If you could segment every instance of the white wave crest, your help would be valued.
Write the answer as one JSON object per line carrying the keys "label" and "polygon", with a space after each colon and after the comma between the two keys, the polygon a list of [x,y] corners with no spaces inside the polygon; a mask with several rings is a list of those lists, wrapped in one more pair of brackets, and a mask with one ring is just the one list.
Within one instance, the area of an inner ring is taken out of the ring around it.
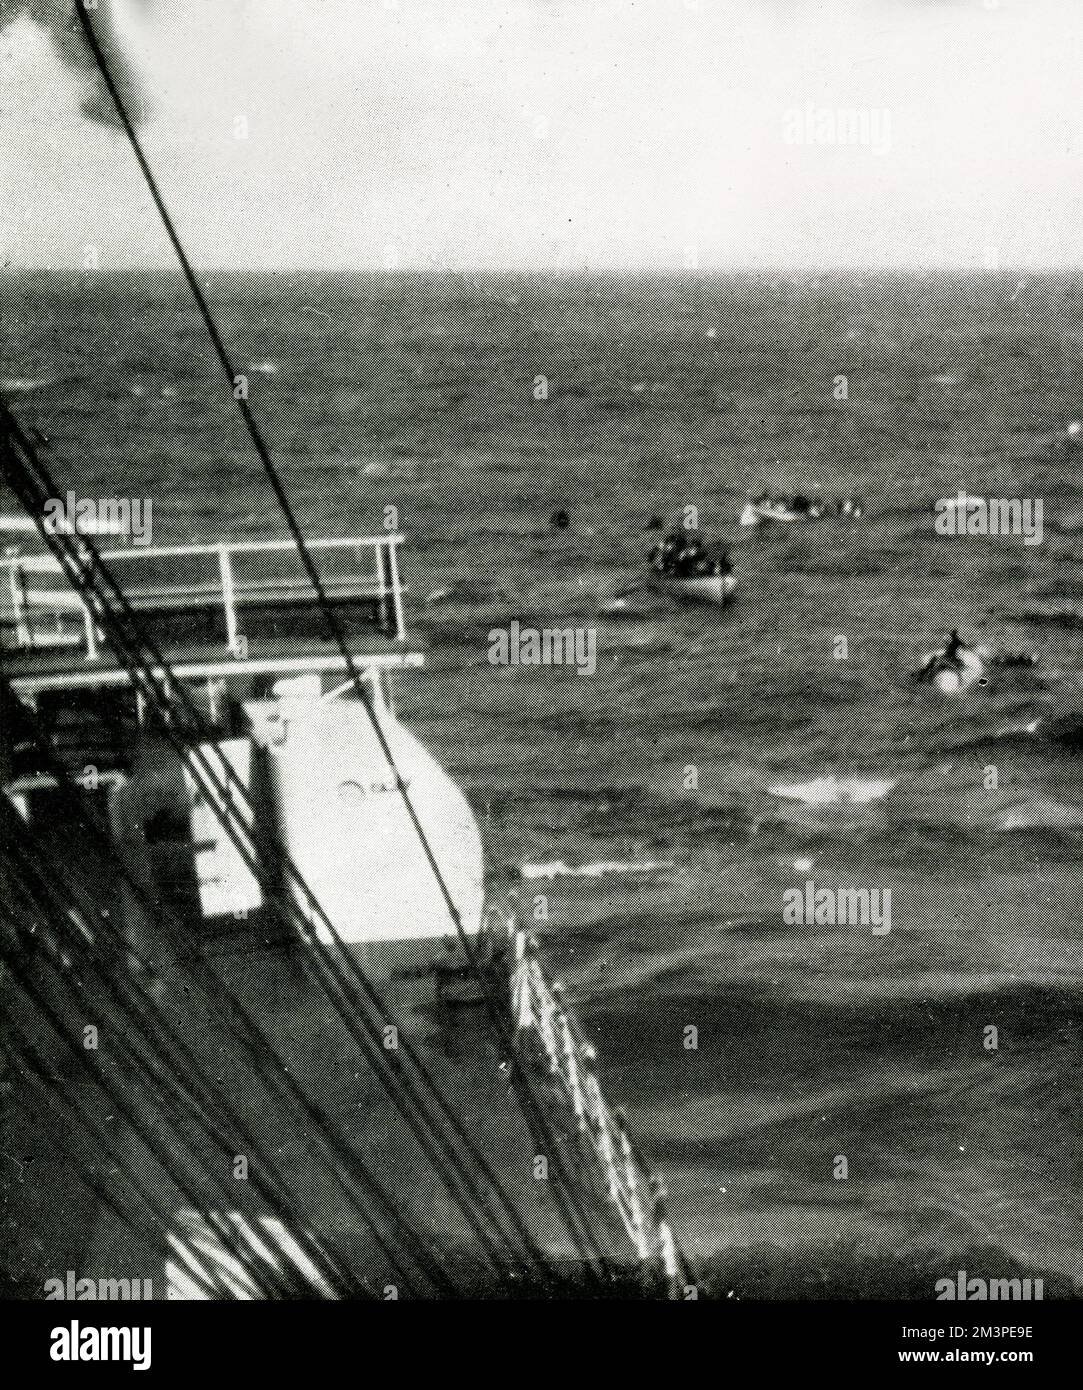
{"label": "white wave crest", "polygon": [[538,864],[524,864],[520,870],[521,878],[528,880],[551,880],[559,878],[598,878],[610,874],[623,873],[641,874],[674,868],[674,861],[600,861],[576,867],[568,865],[564,860]]}
{"label": "white wave crest", "polygon": [[896,785],[895,779],[880,779],[856,777],[840,777],[830,774],[805,784],[779,785],[768,789],[771,795],[815,805],[843,804],[862,805],[884,798]]}

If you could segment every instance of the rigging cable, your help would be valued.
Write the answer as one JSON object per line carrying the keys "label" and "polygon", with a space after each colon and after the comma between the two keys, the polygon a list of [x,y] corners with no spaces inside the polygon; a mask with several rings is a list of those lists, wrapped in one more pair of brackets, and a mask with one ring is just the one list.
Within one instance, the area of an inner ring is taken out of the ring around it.
{"label": "rigging cable", "polygon": [[[141,1083],[143,1090],[142,1112],[152,1123],[155,1109],[169,1128],[168,1165],[159,1158],[159,1164],[186,1196],[195,1191],[217,1191],[228,1208],[241,1206],[245,1185],[229,1183],[222,1173],[231,1155],[223,1144],[217,1166],[200,1153],[190,1136],[183,1133],[176,1115],[166,1110],[163,1102],[170,1092],[176,1101],[179,1089],[162,1070],[147,1062],[124,1029],[117,1029],[111,1061],[126,1058],[132,1076],[126,1078],[126,1100],[134,1101],[127,1082],[136,1081],[135,1095]],[[63,963],[42,952],[38,960],[53,974],[53,990],[47,990],[45,979],[31,985],[28,973],[15,966],[9,966],[26,994],[43,1010],[47,1006],[53,1010],[46,1015],[59,1032],[62,1017],[70,1013],[77,1016],[79,1008],[87,1005],[78,988],[67,977],[70,971]],[[358,1289],[355,1281],[343,1284],[343,1278],[318,1250],[313,1251],[303,1231],[297,1244],[310,1246],[307,1252],[315,1265],[341,1294]],[[274,1280],[273,1288],[288,1295],[293,1287],[281,1278],[277,1258],[274,1263],[263,1262],[263,1266]],[[104,1080],[105,1065],[96,1048],[91,1050],[95,1060],[86,1059],[99,1084],[108,1094],[110,1088]],[[40,910],[45,911],[40,885],[23,883],[23,892]],[[220,1235],[231,1227],[228,1218],[206,1207],[211,1214],[209,1226]],[[198,1174],[198,1187],[194,1185],[185,1190],[181,1158],[189,1171]],[[242,1236],[252,1256],[259,1262],[261,1251],[248,1233],[241,1231]],[[57,917],[47,911],[44,918],[58,935]],[[275,1252],[284,1266],[289,1264],[284,1251],[279,1246]],[[180,1109],[192,1111],[180,1091]],[[210,1129],[197,1115],[196,1124],[201,1128]],[[275,1241],[268,1236],[267,1243],[275,1247]],[[255,1177],[260,1176],[254,1162]]]}
{"label": "rigging cable", "polygon": [[[198,1212],[210,1229],[216,1232],[240,1264],[245,1265],[245,1253],[235,1236],[201,1200],[191,1182],[191,1175],[186,1175],[171,1146],[164,1143],[143,1120],[122,1088],[110,1082],[102,1068],[95,1069],[89,1050],[79,1046],[48,998],[33,982],[23,964],[8,950],[2,955],[9,976],[32,1005],[37,1016],[46,1020],[56,1035],[89,1074],[132,1128],[161,1171],[165,1173],[190,1206]],[[262,1289],[264,1296],[289,1297],[290,1291],[275,1275],[265,1261],[250,1267],[250,1274],[256,1287]]]}
{"label": "rigging cable", "polygon": [[[18,815],[10,807],[0,826],[7,820],[8,842],[17,846],[20,854],[17,871],[32,879],[31,890],[36,893],[39,905],[50,899],[52,929],[70,944],[82,945],[85,964],[104,987],[105,997],[128,1026],[118,1033],[120,1047],[131,1055],[133,1068],[147,1076],[149,1093],[160,1109],[163,1096],[172,1093],[180,1109],[188,1111],[199,1128],[226,1159],[246,1150],[256,1158],[249,1176],[251,1188],[261,1196],[271,1214],[287,1223],[291,1213],[289,1190],[266,1154],[261,1154],[254,1135],[228,1101],[210,1088],[193,1053],[171,1029],[161,1010],[157,1022],[165,1025],[164,1042],[173,1044],[174,1056],[170,1058],[148,1024],[142,992],[132,983],[127,995],[121,983],[131,979],[123,970],[114,976],[100,965],[97,952],[86,950],[86,939],[77,930],[73,944],[69,906],[61,897],[61,884],[52,882],[58,871],[52,866],[44,870],[34,863],[37,845]],[[302,1229],[295,1240],[331,1287],[337,1287],[341,1296],[352,1296],[365,1291],[354,1276],[333,1258],[315,1236]],[[216,1107],[233,1124],[241,1145],[232,1144],[213,1117]],[[151,1054],[149,1063],[137,1054],[130,1040],[134,1035]],[[409,1283],[390,1250],[383,1251],[404,1283]],[[247,1192],[248,1184],[230,1191]]]}
{"label": "rigging cable", "polygon": [[[241,1000],[196,952],[188,959],[188,970],[207,998],[216,1000],[221,1007],[222,1021],[232,1039],[240,1045],[266,1089],[288,1108],[295,1106],[331,1159],[328,1170],[342,1193],[368,1222],[364,1199],[367,1188],[402,1246],[408,1249],[433,1284],[444,1292],[455,1293],[440,1268],[434,1268],[410,1228],[404,1224],[394,1203],[361,1158],[339,1134],[325,1110],[303,1092],[268,1037],[257,1027]],[[26,708],[11,696],[4,700],[3,714],[14,725],[19,720],[18,734],[28,734],[59,789],[79,811],[82,830],[91,835],[137,903],[166,930],[171,945],[179,952],[186,944],[182,926],[168,906],[151,900],[144,885],[133,876],[86,793],[57,761]],[[155,968],[123,939],[106,915],[104,929],[149,979]],[[354,1190],[346,1176],[354,1168],[361,1174],[361,1196]],[[88,914],[102,931],[101,915]]]}
{"label": "rigging cable", "polygon": [[[85,1164],[72,1169],[80,1183],[138,1239],[152,1245],[147,1233],[169,1228],[173,1215],[167,1206],[154,1200],[153,1194],[161,1189],[148,1184],[141,1185],[125,1170],[123,1156],[106,1126],[89,1119],[73,1093],[66,1096],[67,1106],[60,1099],[61,1083],[26,1033],[5,1020],[5,1038],[14,1041],[12,1053],[26,1069],[35,1082],[35,1090],[43,1103],[57,1112],[61,1127],[58,1131],[70,1143],[70,1128],[72,1121],[88,1135],[93,1149],[113,1159],[113,1171],[122,1173],[135,1192],[135,1198],[131,1199],[98,1182]],[[214,1270],[205,1268],[198,1256],[177,1236],[173,1236],[172,1249],[186,1263],[185,1275],[209,1298],[228,1297],[230,1292],[219,1280]],[[41,1108],[32,1104],[19,1087],[13,1087],[13,1097],[35,1134],[41,1127]],[[137,1203],[142,1205],[151,1218],[151,1225],[139,1214]]]}
{"label": "rigging cable", "polygon": [[[390,1073],[380,1045],[375,1044],[358,1035],[355,1016],[345,1004],[328,987],[327,980],[317,976],[318,981],[327,993],[339,1014],[355,1039],[373,1064],[392,1100],[412,1128],[421,1146],[451,1191],[456,1192],[455,1182],[449,1180],[442,1168],[441,1163],[433,1154],[424,1133],[418,1133],[418,1119],[403,1107],[403,1099],[399,1094],[395,1084],[395,1074]],[[88,556],[92,548],[85,542],[79,543],[79,560],[73,559],[71,550],[65,549],[63,538],[43,529],[43,537],[58,556],[76,591],[82,592],[86,599],[95,598],[97,613],[104,625],[112,631],[111,643],[124,663],[125,658],[124,645],[124,632],[116,630],[114,622],[114,615],[103,598],[88,588],[88,584],[79,568],[79,564],[88,563]],[[145,665],[136,669],[137,658],[129,656],[127,660],[127,667],[137,688],[144,692],[148,708],[154,710],[163,725],[164,732],[185,759],[186,764],[195,771],[191,764],[201,759],[205,768],[206,763],[198,749],[186,748],[177,741],[177,733],[170,720],[170,710],[157,708],[161,698],[161,690],[151,677]],[[234,841],[250,869],[260,877],[260,866],[252,859],[252,849],[239,838],[238,829],[224,814],[228,804],[228,796],[221,796],[220,802],[210,798],[228,833]],[[26,480],[13,473],[11,482],[29,513],[36,517],[42,515],[43,497],[26,492],[24,486]],[[311,939],[310,923],[293,921],[293,926],[298,927],[304,941],[308,942],[313,948],[313,955],[330,956],[320,941]],[[470,1208],[466,1206],[466,1215],[473,1219],[475,1232],[484,1245],[488,1243],[488,1235],[483,1226],[479,1227],[471,1214]],[[388,1013],[370,986],[370,994],[374,1001],[374,1005],[380,1012],[380,1020],[386,1020]],[[184,686],[178,685],[176,693],[180,702],[184,702],[187,697]],[[157,653],[158,670],[168,673],[168,666],[164,666],[164,658]],[[431,1118],[415,1097],[414,1104],[420,1106],[420,1114],[427,1123]],[[118,590],[114,600],[122,607],[128,606],[123,597]],[[409,1054],[405,1038],[402,1038],[402,1052]],[[439,1093],[435,1093],[438,1104],[447,1105]],[[410,1088],[409,1079],[398,1078],[406,1088]],[[18,428],[15,424],[13,438],[19,443]],[[189,702],[189,706],[197,721],[200,716]],[[50,488],[45,491],[56,492],[56,485],[50,483]],[[456,1200],[463,1204],[462,1192],[458,1194]],[[206,784],[200,779],[200,785],[206,793]],[[452,1152],[444,1149],[452,1155],[451,1162],[457,1162]],[[243,784],[239,784],[239,790],[245,795]],[[483,1157],[479,1163],[484,1170],[485,1162]],[[318,909],[318,903],[313,899],[314,906]],[[306,955],[306,966],[310,963]],[[25,451],[25,441],[21,442]],[[446,1138],[441,1142],[446,1145]],[[432,1086],[430,1078],[427,1083]],[[294,903],[289,903],[292,909]],[[495,1191],[500,1191],[497,1185]],[[139,684],[142,677],[143,684]]]}
{"label": "rigging cable", "polygon": [[[317,599],[329,631],[343,659],[356,696],[366,712],[396,782],[405,809],[426,860],[438,886],[471,972],[482,991],[490,1022],[511,1057],[515,1057],[512,1029],[498,1009],[457,907],[356,666],[342,628],[331,605],[280,476],[247,399],[235,392],[237,376],[208,304],[184,250],[104,54],[88,12],[79,4],[75,10],[92,54],[209,335],[235,401],[287,525]],[[592,1281],[600,1283],[601,1253],[548,1120],[523,1068],[512,1064],[510,1077],[518,1092],[525,1117],[537,1143],[544,1139],[558,1179],[554,1189],[567,1229],[580,1248]]]}
{"label": "rigging cable", "polygon": [[[204,724],[184,685],[174,679],[165,658],[139,624],[127,600],[90,540],[45,527],[41,521],[47,499],[58,494],[57,485],[1,397],[0,412],[9,439],[8,461],[16,467],[8,480],[28,513],[37,520],[44,542],[53,551],[75,590],[81,593],[167,738],[178,752],[250,870],[259,878],[264,874],[251,844],[252,829],[229,816],[234,791],[246,803],[249,793],[226,758],[212,745],[229,785],[224,787],[208,761],[205,749],[180,742],[171,706],[165,704],[156,674],[170,687],[175,703],[184,707],[196,728]],[[328,988],[326,977],[317,977],[340,1016],[381,1077],[387,1089],[451,1192],[456,1186],[433,1156],[416,1118],[404,1109],[381,1046],[359,1036],[338,962],[339,958],[328,952],[305,917],[297,918],[298,905],[287,899],[285,911],[279,901],[274,904],[293,925],[343,993],[343,1000]],[[525,1231],[521,1217],[443,1096],[404,1037],[399,1049],[412,1062],[452,1130],[467,1147],[521,1231]],[[318,917],[355,971],[363,996],[378,1013],[378,1023],[389,1016],[372,984],[356,966],[324,911],[295,867],[276,845],[269,845],[268,860],[277,856],[314,915]],[[478,1238],[494,1257],[488,1233],[464,1207]],[[432,1116],[419,1104],[407,1079],[399,1072],[398,1079],[407,1087],[426,1124]],[[452,1157],[453,1171],[470,1183],[470,1177]],[[149,652],[154,672],[137,649],[141,646]],[[136,632],[134,637],[127,635],[121,618]],[[102,594],[100,583],[107,585],[109,598]],[[307,967],[313,965],[307,953],[303,958]],[[215,788],[214,795],[208,789],[208,780]],[[534,1245],[528,1231],[524,1238]]]}

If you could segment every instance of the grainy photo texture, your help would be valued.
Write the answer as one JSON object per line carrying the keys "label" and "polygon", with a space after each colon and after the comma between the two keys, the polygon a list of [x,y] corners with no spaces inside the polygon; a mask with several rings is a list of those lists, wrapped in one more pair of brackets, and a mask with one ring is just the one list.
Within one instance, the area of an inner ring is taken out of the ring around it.
{"label": "grainy photo texture", "polygon": [[170,1300],[714,1300],[740,1302],[880,1300],[1029,1305],[1083,1293],[1079,1167],[1083,696],[1083,9],[1067,0],[179,0],[1,0],[0,368],[0,1294],[68,1304],[48,1356],[150,1365],[140,1326],[100,1330],[100,1304]]}

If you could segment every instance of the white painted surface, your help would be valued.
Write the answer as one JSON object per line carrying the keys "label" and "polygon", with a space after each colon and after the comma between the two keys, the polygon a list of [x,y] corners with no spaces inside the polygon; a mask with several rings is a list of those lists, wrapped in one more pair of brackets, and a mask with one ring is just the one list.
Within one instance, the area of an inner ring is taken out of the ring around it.
{"label": "white painted surface", "polygon": [[[223,826],[214,807],[221,804],[221,798],[214,794],[214,804],[204,798],[190,769],[186,766],[185,775],[190,807],[190,823],[194,849],[194,859],[203,915],[208,918],[257,909],[263,900],[260,885],[248,868],[237,847]],[[246,739],[234,739],[215,745],[205,745],[201,748],[215,776],[222,780],[225,774],[220,760],[225,759],[246,788],[251,789],[252,743]],[[243,827],[251,828],[251,815],[239,795],[234,801],[235,815]]]}
{"label": "white painted surface", "polygon": [[[346,942],[410,940],[454,935],[450,914],[365,709],[358,701],[292,698],[277,702],[255,702],[245,706],[259,741],[267,745],[273,802],[284,847]],[[477,824],[466,798],[434,759],[377,698],[376,713],[467,932],[479,930],[484,897],[482,844]]]}

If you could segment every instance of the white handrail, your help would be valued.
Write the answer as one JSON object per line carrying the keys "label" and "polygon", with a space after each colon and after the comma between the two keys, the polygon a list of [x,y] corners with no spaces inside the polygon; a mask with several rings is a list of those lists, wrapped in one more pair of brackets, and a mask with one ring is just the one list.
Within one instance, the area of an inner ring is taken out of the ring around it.
{"label": "white handrail", "polygon": [[532,1036],[551,1074],[557,1079],[566,1102],[570,1105],[578,1129],[598,1160],[608,1198],[615,1207],[642,1266],[661,1269],[671,1298],[682,1298],[692,1282],[682,1260],[666,1212],[664,1187],[660,1180],[646,1170],[627,1132],[621,1112],[612,1110],[605,1099],[595,1071],[595,1050],[584,1036],[563,998],[562,986],[548,980],[539,958],[536,938],[521,925],[513,902],[505,908],[490,906],[486,922],[496,916],[506,931],[511,952],[511,1010],[517,1038]]}
{"label": "white handrail", "polygon": [[[248,553],[283,552],[297,549],[292,539],[271,541],[244,541],[215,544],[196,543],[188,545],[161,547],[132,546],[122,549],[99,551],[100,560],[108,563],[161,558],[178,558],[203,555],[217,555],[224,550],[232,556]],[[402,533],[388,533],[376,536],[344,538],[319,538],[305,541],[308,550],[396,547],[404,541]],[[20,569],[27,573],[60,573],[64,568],[53,554],[9,556],[1,562],[4,567]]]}
{"label": "white handrail", "polygon": [[[236,656],[242,632],[240,613],[241,607],[278,602],[294,604],[316,602],[316,592],[305,574],[268,574],[242,578],[234,563],[243,556],[295,553],[293,541],[275,540],[160,547],[135,547],[100,552],[102,560],[115,570],[145,562],[191,559],[214,561],[211,569],[192,578],[172,579],[160,571],[139,583],[123,586],[133,605],[151,611],[182,607],[223,610],[225,618],[227,648]],[[69,584],[66,569],[53,554],[11,556],[0,561],[0,570],[7,570],[10,615],[5,615],[15,630],[15,645],[23,648],[36,646],[42,622],[66,613],[82,618],[82,644],[89,660],[98,655],[98,634],[84,599]],[[307,543],[313,551],[354,551],[360,571],[360,553],[367,550],[375,562],[375,576],[360,573],[323,575],[320,579],[329,593],[341,601],[344,592],[352,590],[351,598],[377,599],[380,630],[391,629],[396,640],[405,641],[402,595],[396,552],[404,537],[397,532],[372,536],[315,539]],[[27,584],[30,576],[64,575],[65,585]],[[68,643],[79,646],[80,638],[73,634]]]}

